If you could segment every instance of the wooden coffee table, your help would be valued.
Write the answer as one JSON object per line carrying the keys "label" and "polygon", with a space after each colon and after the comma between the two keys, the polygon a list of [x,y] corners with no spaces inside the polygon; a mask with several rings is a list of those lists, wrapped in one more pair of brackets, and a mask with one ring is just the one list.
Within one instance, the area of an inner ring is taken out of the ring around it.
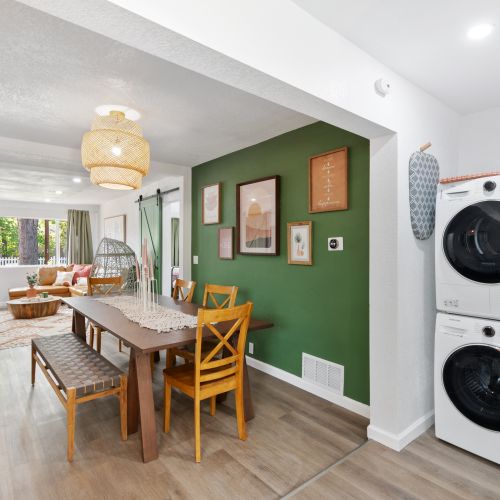
{"label": "wooden coffee table", "polygon": [[58,297],[50,297],[45,299],[28,300],[18,299],[7,301],[8,308],[15,319],[30,319],[54,315],[58,310],[62,300]]}

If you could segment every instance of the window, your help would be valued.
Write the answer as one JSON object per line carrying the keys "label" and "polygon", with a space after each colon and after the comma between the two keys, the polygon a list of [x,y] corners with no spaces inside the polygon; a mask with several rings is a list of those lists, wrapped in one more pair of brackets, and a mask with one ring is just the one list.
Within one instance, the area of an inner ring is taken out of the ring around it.
{"label": "window", "polygon": [[13,265],[39,265],[46,264],[55,265],[67,263],[67,254],[66,241],[67,221],[55,219],[33,219],[9,217],[0,217],[0,266]]}

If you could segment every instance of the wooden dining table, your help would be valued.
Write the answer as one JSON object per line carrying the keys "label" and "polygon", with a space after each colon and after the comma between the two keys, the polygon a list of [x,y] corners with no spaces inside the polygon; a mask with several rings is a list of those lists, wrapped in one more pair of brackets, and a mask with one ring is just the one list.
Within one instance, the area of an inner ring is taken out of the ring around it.
{"label": "wooden dining table", "polygon": [[[131,321],[118,309],[93,298],[94,297],[66,297],[61,299],[73,310],[72,332],[86,340],[86,319],[120,339],[130,348],[128,394],[128,410],[127,421],[129,435],[137,432],[140,424],[143,462],[148,462],[158,458],[158,448],[150,357],[152,353],[171,348],[194,344],[196,340],[196,328],[188,328],[162,333],[141,326],[137,323]],[[198,309],[202,306],[177,300],[164,296],[159,296],[160,305],[197,317]],[[245,418],[248,422],[254,416],[247,366],[244,360],[244,386]],[[251,318],[249,332],[273,327],[273,322]],[[219,332],[226,333],[231,325],[220,325]],[[207,337],[212,335],[207,328],[203,335]]]}

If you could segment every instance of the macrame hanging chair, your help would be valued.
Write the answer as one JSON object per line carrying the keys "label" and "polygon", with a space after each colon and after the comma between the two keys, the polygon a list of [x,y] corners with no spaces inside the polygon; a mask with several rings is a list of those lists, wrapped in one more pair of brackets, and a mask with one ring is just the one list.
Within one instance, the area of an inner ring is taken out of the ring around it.
{"label": "macrame hanging chair", "polygon": [[122,291],[126,291],[133,292],[136,279],[136,254],[128,245],[121,241],[109,238],[103,238],[99,244],[93,263],[91,274],[92,277],[97,277],[104,278],[121,276],[123,284]]}

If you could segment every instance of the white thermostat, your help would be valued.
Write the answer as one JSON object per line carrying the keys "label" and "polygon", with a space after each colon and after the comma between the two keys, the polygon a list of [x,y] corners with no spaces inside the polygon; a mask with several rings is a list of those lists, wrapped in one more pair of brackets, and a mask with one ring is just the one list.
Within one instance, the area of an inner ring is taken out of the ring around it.
{"label": "white thermostat", "polygon": [[329,237],[328,240],[328,250],[331,251],[342,251],[343,249],[343,237]]}

